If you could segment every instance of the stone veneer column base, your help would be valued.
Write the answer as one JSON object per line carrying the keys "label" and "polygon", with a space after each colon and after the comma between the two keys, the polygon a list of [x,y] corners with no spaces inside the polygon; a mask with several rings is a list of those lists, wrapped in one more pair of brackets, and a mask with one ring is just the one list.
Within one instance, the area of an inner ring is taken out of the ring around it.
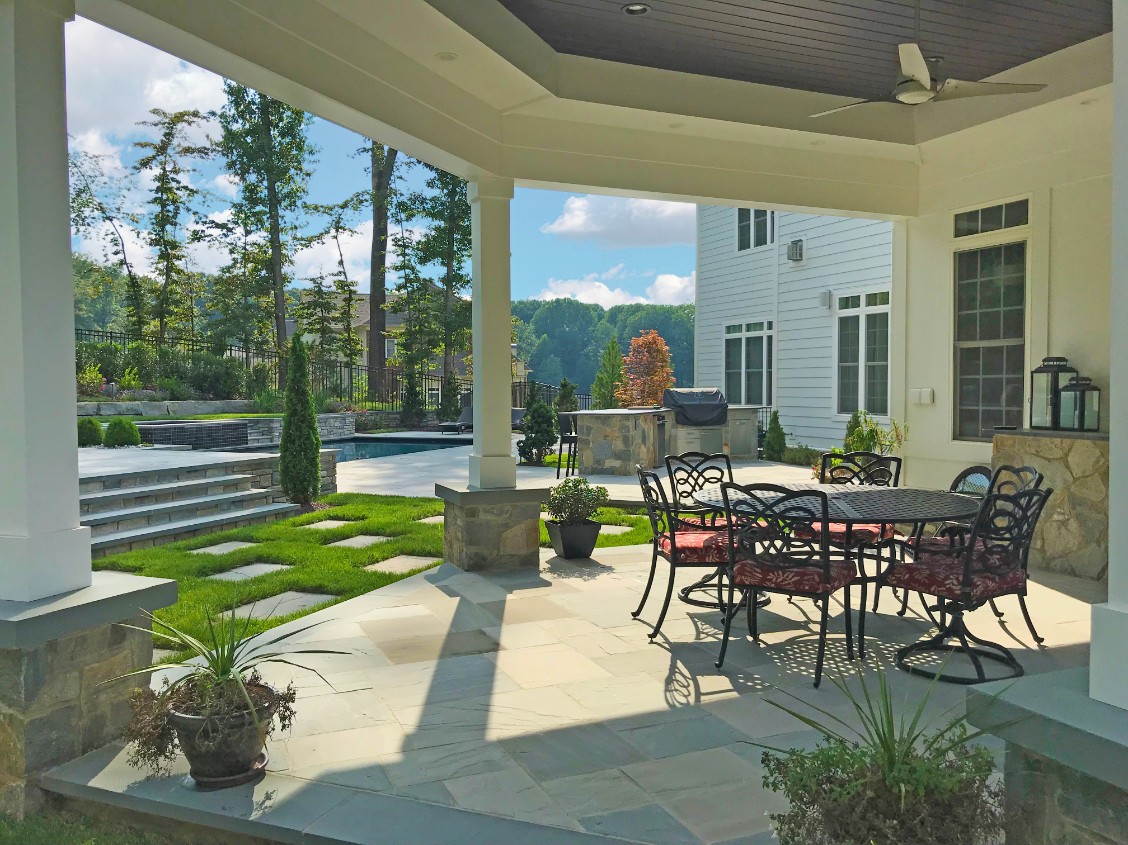
{"label": "stone veneer column base", "polygon": [[139,609],[151,611],[176,603],[176,582],[109,572],[94,572],[91,587],[33,602],[0,601],[0,814],[21,818],[43,801],[35,776],[51,767],[66,762],[117,738],[130,717],[129,699],[134,688],[148,683],[147,675],[102,685],[105,681],[151,664],[153,649],[152,634],[121,627],[119,620],[145,629],[150,625]]}
{"label": "stone veneer column base", "polygon": [[968,692],[968,721],[1006,740],[1005,787],[1009,829],[1006,841],[1034,845],[1128,845],[1128,711],[1089,698],[1089,669],[1083,667],[981,685]]}
{"label": "stone veneer column base", "polygon": [[444,560],[466,571],[494,571],[539,568],[539,526],[541,505],[547,498],[549,489],[520,490],[516,489],[488,490],[474,490],[436,485],[436,495],[445,501],[444,524]]}

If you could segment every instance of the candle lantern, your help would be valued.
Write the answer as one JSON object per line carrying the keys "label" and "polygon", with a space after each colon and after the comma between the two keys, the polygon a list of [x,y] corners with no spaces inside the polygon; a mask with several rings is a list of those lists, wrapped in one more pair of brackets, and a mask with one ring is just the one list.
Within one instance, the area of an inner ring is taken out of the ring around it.
{"label": "candle lantern", "polygon": [[1094,432],[1099,430],[1100,420],[1100,390],[1089,377],[1074,376],[1060,390],[1060,427],[1064,430]]}
{"label": "candle lantern", "polygon": [[1030,429],[1060,429],[1060,391],[1068,377],[1077,374],[1077,370],[1069,365],[1067,358],[1057,357],[1042,358],[1042,363],[1031,372]]}

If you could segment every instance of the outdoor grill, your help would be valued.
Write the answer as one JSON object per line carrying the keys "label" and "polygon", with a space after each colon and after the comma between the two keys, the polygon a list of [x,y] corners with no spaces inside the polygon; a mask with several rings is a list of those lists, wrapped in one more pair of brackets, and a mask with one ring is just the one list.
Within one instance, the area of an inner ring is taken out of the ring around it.
{"label": "outdoor grill", "polygon": [[723,393],[717,388],[670,388],[665,390],[663,398],[663,406],[674,411],[677,424],[685,426],[701,427],[710,426],[722,426],[727,422],[728,410],[728,403]]}

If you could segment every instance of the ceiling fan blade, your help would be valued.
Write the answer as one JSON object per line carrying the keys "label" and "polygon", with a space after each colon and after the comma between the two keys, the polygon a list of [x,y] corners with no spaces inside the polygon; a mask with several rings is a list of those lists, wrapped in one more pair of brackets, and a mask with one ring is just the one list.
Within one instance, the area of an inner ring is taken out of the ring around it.
{"label": "ceiling fan blade", "polygon": [[1012,94],[1035,93],[1047,88],[1046,84],[1016,84],[966,81],[953,79],[948,79],[941,84],[934,100],[937,101],[979,96]]}
{"label": "ceiling fan blade", "polygon": [[808,116],[811,118],[819,118],[867,104],[886,102],[885,100],[863,100],[857,102],[838,107],[814,114]]}
{"label": "ceiling fan blade", "polygon": [[917,82],[927,89],[932,89],[932,82],[929,67],[918,44],[912,43],[898,44],[898,50],[902,75]]}

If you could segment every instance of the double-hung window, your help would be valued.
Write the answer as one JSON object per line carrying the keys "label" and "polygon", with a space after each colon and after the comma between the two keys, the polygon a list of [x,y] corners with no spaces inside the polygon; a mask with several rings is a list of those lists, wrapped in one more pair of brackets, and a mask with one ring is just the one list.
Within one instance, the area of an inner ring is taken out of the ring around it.
{"label": "double-hung window", "polygon": [[758,321],[749,323],[733,324],[725,327],[724,353],[725,373],[725,394],[728,401],[735,405],[767,406],[772,404],[773,376],[773,321]]}
{"label": "double-hung window", "polygon": [[737,250],[742,251],[765,246],[775,242],[775,212],[761,209],[737,208]]}
{"label": "double-hung window", "polygon": [[889,309],[890,295],[888,290],[837,297],[837,383],[836,412],[849,415],[860,408],[876,416],[887,416],[889,412]]}
{"label": "double-hung window", "polygon": [[955,250],[953,267],[955,294],[955,324],[954,328],[955,384],[954,432],[956,439],[990,441],[997,426],[1018,426],[1022,425],[1025,370],[1025,347],[1027,242],[1024,236],[1029,220],[1028,200],[1019,200],[954,215]]}

